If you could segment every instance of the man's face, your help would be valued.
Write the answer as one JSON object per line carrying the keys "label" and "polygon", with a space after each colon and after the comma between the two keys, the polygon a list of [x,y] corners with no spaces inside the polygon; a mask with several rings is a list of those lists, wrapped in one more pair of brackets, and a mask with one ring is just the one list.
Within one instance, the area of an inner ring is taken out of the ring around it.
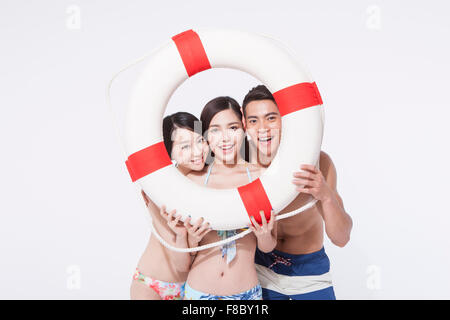
{"label": "man's face", "polygon": [[247,133],[249,135],[251,143],[255,145],[259,153],[260,153],[267,157],[274,157],[279,146],[281,135],[281,125],[282,127],[281,117],[277,106],[272,100],[257,100],[248,103],[245,109],[245,117]]}

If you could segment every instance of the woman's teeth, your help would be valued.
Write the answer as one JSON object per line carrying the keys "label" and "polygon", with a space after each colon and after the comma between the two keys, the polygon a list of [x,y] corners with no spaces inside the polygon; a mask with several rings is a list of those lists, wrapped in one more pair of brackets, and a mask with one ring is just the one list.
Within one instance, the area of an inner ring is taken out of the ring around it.
{"label": "woman's teeth", "polygon": [[222,145],[224,146],[220,146],[219,148],[223,154],[229,154],[233,152],[234,148],[235,145]]}
{"label": "woman's teeth", "polygon": [[273,138],[271,137],[265,137],[263,138],[261,137],[257,139],[260,140],[258,141],[265,142],[269,141]]}

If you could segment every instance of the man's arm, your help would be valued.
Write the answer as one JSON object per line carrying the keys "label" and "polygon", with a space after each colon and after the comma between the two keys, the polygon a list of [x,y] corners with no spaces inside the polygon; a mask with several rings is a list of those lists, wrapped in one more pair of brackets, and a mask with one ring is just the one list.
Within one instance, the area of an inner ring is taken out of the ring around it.
{"label": "man's arm", "polygon": [[328,154],[322,152],[323,160],[320,165],[322,173],[323,173],[327,184],[331,190],[323,199],[317,202],[317,207],[325,222],[325,230],[332,243],[340,247],[344,247],[350,239],[350,235],[353,223],[351,218],[345,211],[342,199],[338,193],[336,188],[337,184],[337,173],[333,162]]}
{"label": "man's arm", "polygon": [[337,180],[336,169],[331,159],[323,150],[320,155],[320,170],[312,165],[301,165],[300,168],[305,171],[293,173],[294,179],[292,182],[297,186],[296,190],[304,193],[311,194],[317,201],[317,207],[325,223],[325,228],[327,235],[334,244],[340,247],[346,246],[350,238],[350,234],[352,227],[352,220],[349,215],[345,212],[343,202],[336,189]]}

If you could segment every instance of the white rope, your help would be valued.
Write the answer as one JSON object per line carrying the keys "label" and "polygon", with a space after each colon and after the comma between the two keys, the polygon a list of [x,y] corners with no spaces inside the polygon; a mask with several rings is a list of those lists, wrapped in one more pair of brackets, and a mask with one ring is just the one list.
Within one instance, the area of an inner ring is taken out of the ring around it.
{"label": "white rope", "polygon": [[[261,35],[276,42],[281,46],[285,48],[292,56],[293,57],[298,57],[298,53],[291,47],[287,45],[288,44],[282,42],[278,39],[266,34],[259,34]],[[326,126],[325,125],[325,112],[323,106],[320,110],[322,122],[322,127]],[[311,79],[312,79],[312,75],[309,70],[310,69],[305,68],[304,69],[308,74],[310,78]],[[296,60],[300,62],[298,59]]]}
{"label": "white rope", "polygon": [[[185,252],[183,253],[191,252],[195,252],[208,249],[213,247],[220,246],[238,239],[242,238],[252,232],[251,229],[246,230],[234,236],[230,237],[226,239],[211,243],[201,246],[193,248],[181,248],[175,247],[165,241],[159,234],[154,227],[153,222],[151,224],[151,231],[160,242],[164,246],[169,249],[178,252]],[[300,208],[296,210],[279,215],[275,217],[277,221],[278,220],[284,219],[298,214],[312,207],[318,200],[314,199]]]}
{"label": "white rope", "polygon": [[121,136],[120,131],[116,117],[112,107],[111,98],[111,88],[114,81],[121,73],[143,61],[152,55],[159,50],[164,46],[168,44],[164,42],[164,44],[141,57],[134,61],[126,65],[113,75],[111,79],[108,83],[106,90],[106,96],[107,108],[111,116],[115,133],[120,146],[124,155],[124,159],[128,159],[127,153],[124,147],[123,140]]}
{"label": "white rope", "polygon": [[158,233],[154,227],[153,223],[152,221],[151,227],[151,231],[160,242],[162,245],[171,250],[178,252],[194,252],[208,249],[217,246],[222,245],[241,238],[250,233],[251,229],[246,230],[236,235],[220,241],[215,242],[201,246],[193,248],[181,248],[175,247],[166,242]]}

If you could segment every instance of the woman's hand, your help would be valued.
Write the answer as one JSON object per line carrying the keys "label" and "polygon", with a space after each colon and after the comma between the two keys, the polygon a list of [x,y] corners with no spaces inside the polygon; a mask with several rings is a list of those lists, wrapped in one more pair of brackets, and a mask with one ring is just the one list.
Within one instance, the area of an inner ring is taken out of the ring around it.
{"label": "woman's hand", "polygon": [[176,210],[173,210],[169,213],[166,212],[166,208],[163,204],[160,209],[160,213],[163,218],[167,221],[167,224],[172,231],[178,236],[176,237],[186,238],[187,236],[187,231],[186,227],[182,224],[181,223],[179,224],[181,217],[181,215],[176,216]]}
{"label": "woman's hand", "polygon": [[254,233],[257,238],[259,250],[263,252],[270,252],[276,247],[277,241],[277,224],[274,211],[272,210],[269,222],[268,223],[265,217],[264,211],[260,210],[260,214],[262,222],[262,226],[261,227],[252,215],[250,218],[253,225],[248,226]]}
{"label": "woman's hand", "polygon": [[203,218],[199,218],[194,224],[195,225],[191,225],[191,218],[190,216],[185,220],[184,225],[187,230],[188,234],[188,241],[189,247],[196,247],[203,238],[211,229],[209,223],[207,222],[204,223],[204,219]]}

